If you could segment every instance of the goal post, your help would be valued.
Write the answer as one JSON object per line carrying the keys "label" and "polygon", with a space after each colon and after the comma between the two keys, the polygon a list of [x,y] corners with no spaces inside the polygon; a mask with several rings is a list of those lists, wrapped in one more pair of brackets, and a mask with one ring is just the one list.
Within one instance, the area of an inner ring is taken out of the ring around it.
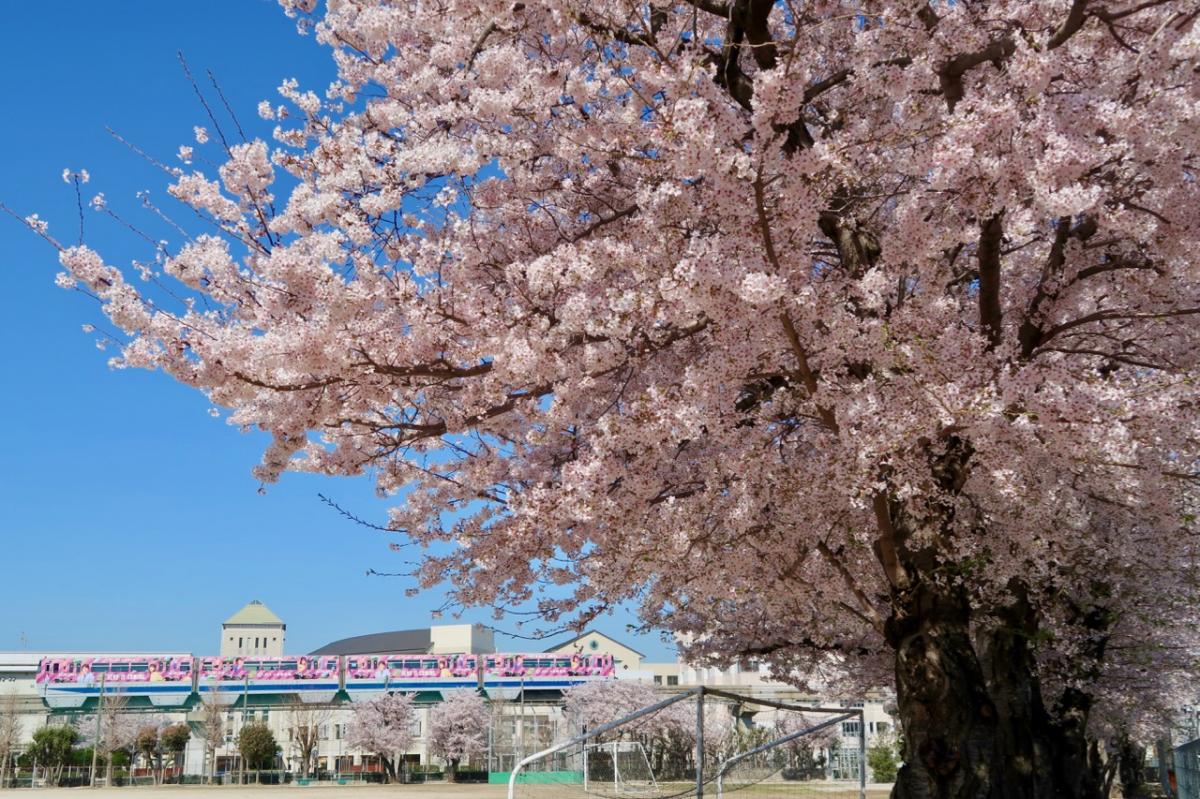
{"label": "goal post", "polygon": [[582,752],[583,768],[583,787],[585,794],[593,791],[593,783],[602,781],[612,786],[612,796],[640,795],[657,791],[658,787],[644,744],[638,741],[614,740],[601,743],[585,744]]}
{"label": "goal post", "polygon": [[767,742],[759,746],[731,757],[722,762],[718,767],[716,781],[716,793],[717,799],[724,799],[725,795],[724,784],[725,776],[739,763],[745,760],[777,748],[785,744],[834,726],[848,720],[862,717],[861,712],[848,712],[816,725],[799,730]]}
{"label": "goal post", "polygon": [[577,747],[585,754],[588,742],[605,734],[623,727],[631,722],[652,714],[657,713],[675,704],[703,695],[705,688],[697,687],[667,698],[661,701],[635,711],[611,722],[603,724],[572,738],[525,757],[515,765],[509,777],[507,795],[508,799],[517,799],[516,790],[522,774],[531,764]]}
{"label": "goal post", "polygon": [[[671,694],[637,709],[617,704],[604,711],[605,696],[588,697],[599,710],[571,711],[576,722],[572,733],[563,728],[564,738],[516,762],[505,778],[508,799],[733,799],[739,796],[769,799],[865,799],[866,731],[864,707],[824,707],[771,694],[741,693],[699,686]],[[617,712],[625,715],[594,727],[580,729],[587,717],[612,719]],[[642,701],[655,700],[654,691],[644,691]]]}
{"label": "goal post", "polygon": [[[858,799],[866,799],[867,758],[866,717],[862,707],[844,707],[836,708],[816,706],[808,707],[791,702],[778,701],[768,698],[750,697],[720,689],[704,688],[703,693],[708,696],[748,702],[782,711],[838,716],[830,720],[779,738],[758,748],[758,752],[738,754],[719,766],[719,778],[727,775],[738,762],[749,759],[752,754],[761,754],[824,730],[830,729],[846,721],[857,721],[857,769]],[[724,799],[720,787],[717,794]]]}

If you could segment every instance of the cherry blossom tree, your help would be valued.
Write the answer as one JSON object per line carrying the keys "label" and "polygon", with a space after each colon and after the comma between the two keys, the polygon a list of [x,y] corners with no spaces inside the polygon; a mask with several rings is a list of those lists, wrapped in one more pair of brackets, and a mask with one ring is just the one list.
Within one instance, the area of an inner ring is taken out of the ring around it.
{"label": "cherry blossom tree", "polygon": [[[1098,796],[1098,782],[1083,764],[1098,714],[1124,712],[1122,673],[1161,690],[1194,640],[1196,591],[1185,567],[1195,556],[1200,330],[1197,11],[1171,0],[811,3],[766,0],[418,2],[284,0],[284,8],[331,50],[340,74],[323,98],[289,80],[259,114],[278,123],[274,144],[201,132],[195,146],[225,151],[217,175],[170,167],[171,194],[202,216],[208,229],[158,248],[140,287],[87,246],[61,247],[62,284],[95,294],[118,330],[116,366],[158,369],[202,391],[238,425],[272,434],[256,476],[269,483],[287,469],[375,477],[380,493],[398,498],[389,523],[406,542],[432,548],[415,574],[426,587],[447,579],[461,604],[535,605],[549,624],[582,624],[622,602],[639,601],[644,622],[688,636],[688,656],[720,663],[756,657],[800,685],[837,673],[895,686],[906,746],[897,796]],[[54,241],[36,214],[28,226]]]}
{"label": "cherry blossom tree", "polygon": [[458,768],[463,761],[486,752],[488,726],[490,717],[488,708],[483,698],[475,690],[465,688],[442,691],[443,701],[431,708],[430,715],[429,743],[431,752],[447,761],[447,778],[453,782]]}
{"label": "cherry blossom tree", "polygon": [[401,693],[389,693],[367,701],[353,703],[352,720],[347,724],[346,735],[347,743],[351,746],[377,755],[383,763],[387,779],[392,782],[400,778],[397,766],[397,758],[407,752],[413,741],[413,724],[416,718],[412,695]]}
{"label": "cherry blossom tree", "polygon": [[[577,684],[568,688],[563,692],[564,712],[574,727],[582,731],[613,722],[636,711],[661,701],[664,697],[649,683],[632,680],[599,680]],[[660,712],[636,719],[629,723],[626,729],[631,732],[649,732],[662,725]]]}
{"label": "cherry blossom tree", "polygon": [[[800,778],[807,779],[817,776],[823,779],[827,773],[827,765],[841,744],[841,724],[839,723],[791,740],[783,745],[789,767],[795,769]],[[775,715],[773,733],[775,737],[781,737],[804,730],[812,729],[831,719],[827,716],[789,712],[779,712]]]}
{"label": "cherry blossom tree", "polygon": [[[658,711],[630,721],[594,740],[599,743],[612,740],[630,739],[642,742],[652,762],[657,764],[656,773],[666,773],[683,778],[694,771],[696,742],[697,700],[689,697]],[[564,692],[564,711],[576,727],[587,730],[610,723],[663,700],[664,696],[649,683],[630,680],[605,680],[572,686]],[[705,701],[703,728],[705,758],[712,763],[719,763],[734,743],[735,718],[728,702]]]}

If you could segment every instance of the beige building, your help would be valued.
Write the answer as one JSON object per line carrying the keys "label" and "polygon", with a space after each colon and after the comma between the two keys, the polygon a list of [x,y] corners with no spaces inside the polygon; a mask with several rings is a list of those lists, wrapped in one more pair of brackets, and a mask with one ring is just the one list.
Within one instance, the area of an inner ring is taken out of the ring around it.
{"label": "beige building", "polygon": [[567,641],[545,650],[546,653],[588,655],[605,653],[613,655],[618,676],[628,672],[638,672],[644,669],[643,662],[644,654],[598,631],[589,630]]}
{"label": "beige building", "polygon": [[284,653],[286,625],[276,614],[258,600],[253,600],[228,618],[222,625],[219,653],[223,657],[255,656],[270,657],[282,657]]}

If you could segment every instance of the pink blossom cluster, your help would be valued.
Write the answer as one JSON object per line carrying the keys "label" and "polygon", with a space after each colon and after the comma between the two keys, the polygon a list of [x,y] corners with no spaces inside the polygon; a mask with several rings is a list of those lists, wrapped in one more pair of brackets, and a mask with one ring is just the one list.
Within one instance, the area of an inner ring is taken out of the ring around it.
{"label": "pink blossom cluster", "polygon": [[455,768],[460,762],[486,752],[487,736],[491,713],[483,697],[473,689],[452,689],[442,692],[442,701],[430,709],[429,744],[431,752],[451,763]]}
{"label": "pink blossom cluster", "polygon": [[374,477],[381,495],[397,497],[389,525],[429,551],[414,575],[427,587],[448,580],[461,603],[536,607],[547,624],[585,623],[626,601],[638,601],[644,621],[687,636],[689,656],[721,663],[756,657],[792,683],[838,690],[896,681],[912,746],[943,728],[955,702],[916,703],[909,681],[984,682],[983,660],[1020,624],[1021,667],[1065,718],[1084,688],[1093,725],[1137,723],[1139,696],[1167,697],[1198,650],[1194,563],[1200,435],[1200,180],[1200,94],[1196,15],[1171,2],[806,3],[695,0],[658,6],[613,2],[411,2],[283,0],[334,57],[339,77],[323,96],[286,81],[274,141],[236,144],[216,176],[181,173],[170,190],[219,231],[188,239],[163,264],[191,292],[178,309],[157,305],[87,246],[63,250],[64,284],[92,291],[127,338],[115,365],[162,370],[229,411],[229,423],[273,436],[254,475],[270,483],[287,470]]}

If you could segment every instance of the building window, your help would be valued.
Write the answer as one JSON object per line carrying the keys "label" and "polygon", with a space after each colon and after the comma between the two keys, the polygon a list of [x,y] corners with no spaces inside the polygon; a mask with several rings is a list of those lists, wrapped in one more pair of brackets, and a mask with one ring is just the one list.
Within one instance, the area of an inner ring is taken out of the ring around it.
{"label": "building window", "polygon": [[842,722],[842,732],[843,736],[858,736],[860,732],[860,722],[856,721]]}
{"label": "building window", "polygon": [[240,650],[244,646],[242,637],[238,637],[238,647]]}
{"label": "building window", "polygon": [[663,679],[661,675],[656,675],[652,678],[655,685],[662,685]]}
{"label": "building window", "polygon": [[669,686],[678,686],[679,682],[678,676],[674,675],[668,675],[666,679],[666,684]]}

